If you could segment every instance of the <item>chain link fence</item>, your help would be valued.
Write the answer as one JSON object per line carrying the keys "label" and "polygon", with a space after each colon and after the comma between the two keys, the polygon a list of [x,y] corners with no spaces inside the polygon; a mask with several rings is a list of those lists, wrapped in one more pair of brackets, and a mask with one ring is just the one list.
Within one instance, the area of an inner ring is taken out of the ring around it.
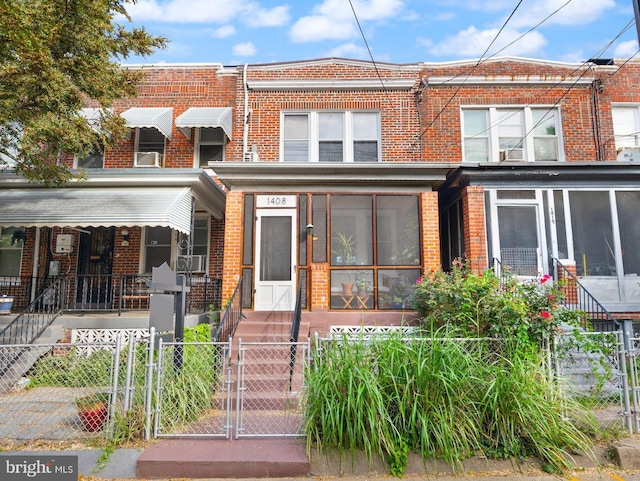
{"label": "chain link fence", "polygon": [[[310,343],[275,342],[259,343],[240,342],[235,349],[232,343],[185,343],[163,342],[152,332],[148,335],[130,335],[126,340],[121,336],[114,342],[43,345],[0,345],[0,436],[6,440],[88,440],[101,437],[136,440],[154,437],[236,437],[301,436],[304,415],[303,395],[305,374],[327,351],[358,338],[356,334],[333,333],[327,338],[315,338],[313,351]],[[640,353],[640,339],[634,339],[627,350],[620,333],[585,333],[559,335],[547,351],[549,374],[553,375],[564,392],[592,412],[602,428],[640,430],[638,357]],[[491,363],[505,352],[503,342],[496,339],[448,339],[434,341],[443,343],[441,352],[457,350],[468,352],[479,363]],[[380,335],[367,332],[367,341],[373,347]],[[433,338],[420,341],[434,343]]]}

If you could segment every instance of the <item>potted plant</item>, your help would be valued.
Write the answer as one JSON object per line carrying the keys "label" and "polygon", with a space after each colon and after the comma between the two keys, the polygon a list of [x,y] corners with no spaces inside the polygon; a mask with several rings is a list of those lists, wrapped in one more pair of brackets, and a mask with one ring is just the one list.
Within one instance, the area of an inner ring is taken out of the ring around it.
{"label": "potted plant", "polygon": [[103,392],[99,392],[76,399],[76,404],[79,416],[85,429],[89,432],[93,432],[101,430],[103,428],[107,418],[109,403],[109,393]]}
{"label": "potted plant", "polygon": [[345,233],[338,231],[333,238],[332,247],[332,252],[335,256],[335,263],[339,265],[351,265],[356,264],[357,259],[355,253],[355,241],[351,235],[347,236]]}
{"label": "potted plant", "polygon": [[358,293],[358,295],[363,296],[367,294],[368,281],[367,278],[367,272],[365,271],[359,271],[356,278],[356,286]]}

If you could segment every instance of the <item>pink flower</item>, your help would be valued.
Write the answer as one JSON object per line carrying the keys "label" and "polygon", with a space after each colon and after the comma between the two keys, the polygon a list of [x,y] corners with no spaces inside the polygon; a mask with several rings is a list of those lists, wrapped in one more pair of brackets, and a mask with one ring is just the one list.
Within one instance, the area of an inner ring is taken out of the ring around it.
{"label": "pink flower", "polygon": [[547,319],[551,317],[551,314],[549,312],[545,311],[541,312],[540,314],[542,317]]}
{"label": "pink flower", "polygon": [[424,278],[420,277],[416,280],[416,284],[421,284],[423,279]]}
{"label": "pink flower", "polygon": [[549,274],[545,274],[540,280],[541,283],[544,283],[551,279],[551,276]]}

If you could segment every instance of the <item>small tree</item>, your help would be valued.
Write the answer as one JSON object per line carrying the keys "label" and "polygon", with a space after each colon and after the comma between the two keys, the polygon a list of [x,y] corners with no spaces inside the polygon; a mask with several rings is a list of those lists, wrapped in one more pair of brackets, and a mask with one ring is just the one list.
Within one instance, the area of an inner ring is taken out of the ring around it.
{"label": "small tree", "polygon": [[[84,155],[94,150],[110,146],[121,140],[126,128],[123,120],[108,110],[115,100],[136,95],[136,86],[142,77],[142,72],[121,68],[119,62],[133,54],[145,56],[165,46],[166,39],[148,34],[144,28],[127,29],[115,20],[119,18],[129,21],[125,6],[136,0],[38,0],[22,1],[0,0],[0,127],[0,165],[14,163],[16,171],[32,181],[50,185],[60,185],[72,178],[71,172],[58,161],[63,152]],[[80,112],[86,101],[103,108],[100,129],[92,128]]]}

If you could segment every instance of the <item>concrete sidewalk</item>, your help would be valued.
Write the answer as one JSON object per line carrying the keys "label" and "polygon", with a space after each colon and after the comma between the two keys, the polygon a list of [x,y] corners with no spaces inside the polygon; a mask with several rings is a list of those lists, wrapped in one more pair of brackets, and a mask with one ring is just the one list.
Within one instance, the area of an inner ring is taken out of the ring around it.
{"label": "concrete sidewalk", "polygon": [[[393,479],[388,473],[388,469],[380,462],[369,463],[363,456],[347,454],[340,460],[335,456],[324,456],[312,452],[308,472],[288,475],[276,470],[270,475],[259,474],[252,476],[234,475],[234,471],[221,474],[220,467],[201,471],[197,475],[178,477],[165,470],[165,475],[155,473],[151,478],[139,472],[139,461],[145,452],[160,453],[166,458],[171,458],[168,454],[172,451],[180,458],[180,450],[184,450],[182,460],[192,464],[199,448],[208,453],[208,458],[220,463],[230,456],[231,450],[236,450],[235,461],[242,458],[242,462],[249,466],[266,458],[277,458],[283,451],[283,440],[262,440],[259,447],[255,442],[247,444],[242,441],[198,440],[196,449],[193,441],[171,440],[162,440],[153,443],[145,449],[118,449],[104,460],[100,460],[104,453],[100,449],[51,451],[4,451],[0,453],[0,461],[4,455],[35,455],[40,456],[77,455],[80,479],[113,480],[152,479],[235,479],[306,480],[312,479],[354,481]],[[454,471],[450,465],[441,462],[425,463],[417,456],[410,455],[404,478],[413,481],[432,480],[450,481],[464,479],[499,479],[505,481],[556,481],[560,479],[575,481],[640,481],[640,441],[634,437],[615,442],[611,451],[616,459],[607,459],[603,448],[596,452],[597,460],[582,456],[575,457],[576,469],[561,476],[545,474],[535,460],[528,460],[519,466],[504,460],[491,460],[474,458],[464,461],[462,467]],[[186,459],[184,454],[190,450],[191,458]],[[290,439],[295,443],[300,447],[301,440]],[[171,459],[162,460],[171,463]]]}

